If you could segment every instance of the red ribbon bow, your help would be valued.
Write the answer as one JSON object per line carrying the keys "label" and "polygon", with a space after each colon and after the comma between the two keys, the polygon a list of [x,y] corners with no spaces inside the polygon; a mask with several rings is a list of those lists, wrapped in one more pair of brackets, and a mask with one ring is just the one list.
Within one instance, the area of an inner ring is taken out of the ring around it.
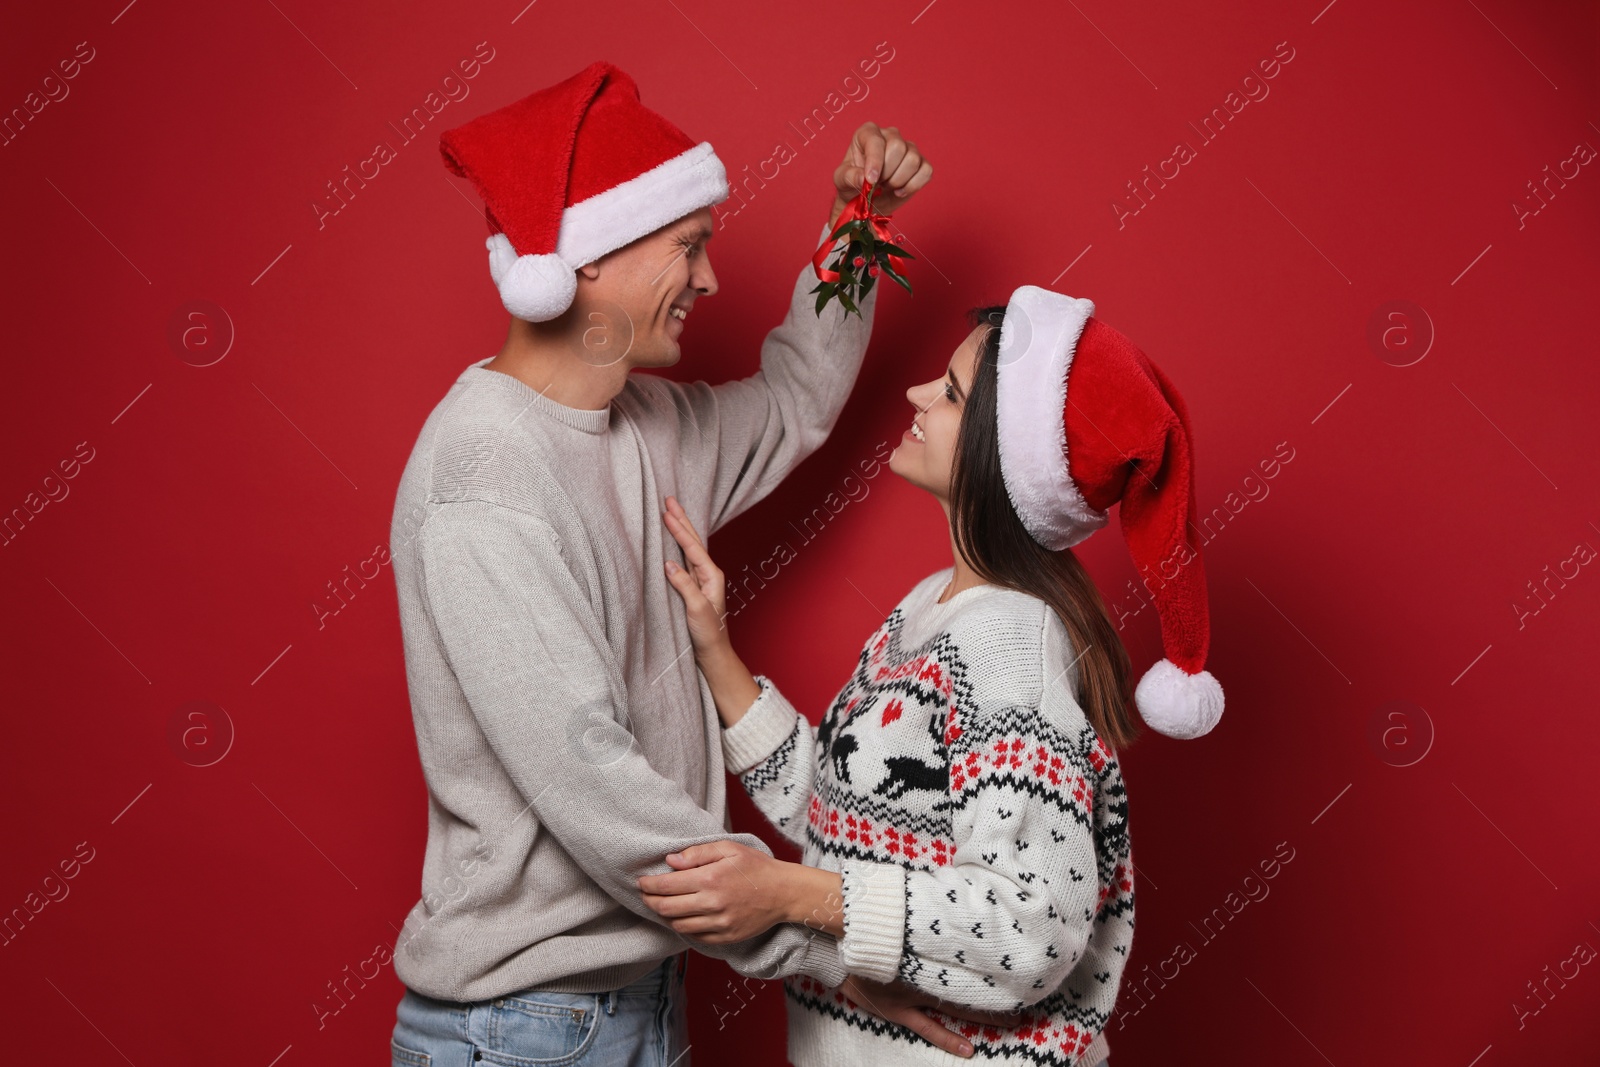
{"label": "red ribbon bow", "polygon": [[[838,228],[858,219],[867,220],[877,238],[888,244],[893,244],[889,224],[889,216],[873,211],[870,205],[870,186],[864,177],[860,193],[848,203],[813,258],[814,269],[822,282],[834,282],[839,280],[839,273],[825,268],[824,262],[837,239]],[[890,266],[898,273],[904,273],[904,258],[890,253],[889,260]]]}

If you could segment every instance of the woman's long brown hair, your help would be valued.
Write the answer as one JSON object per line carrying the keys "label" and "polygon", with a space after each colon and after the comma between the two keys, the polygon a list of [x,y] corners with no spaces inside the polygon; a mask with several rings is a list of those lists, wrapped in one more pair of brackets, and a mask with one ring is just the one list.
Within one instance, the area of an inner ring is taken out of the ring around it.
{"label": "woman's long brown hair", "polygon": [[1029,594],[1047,603],[1064,623],[1078,659],[1078,702],[1103,742],[1115,749],[1126,746],[1139,736],[1138,722],[1132,710],[1131,661],[1095,584],[1070,548],[1054,552],[1041,545],[1028,533],[1014,509],[1004,483],[1000,462],[996,408],[999,340],[1006,307],[996,305],[973,309],[969,314],[974,327],[986,326],[958,433],[951,483],[951,518],[957,549],[976,573],[990,583]]}

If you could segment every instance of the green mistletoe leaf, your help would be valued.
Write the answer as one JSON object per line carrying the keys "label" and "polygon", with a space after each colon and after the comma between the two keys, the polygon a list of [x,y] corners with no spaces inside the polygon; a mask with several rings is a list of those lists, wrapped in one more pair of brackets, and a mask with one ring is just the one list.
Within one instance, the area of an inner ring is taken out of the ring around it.
{"label": "green mistletoe leaf", "polygon": [[909,293],[912,293],[912,288],[908,280],[886,263],[884,263],[881,270]]}
{"label": "green mistletoe leaf", "polygon": [[838,289],[838,282],[820,283],[812,292],[818,293],[815,309],[819,317],[823,309]]}

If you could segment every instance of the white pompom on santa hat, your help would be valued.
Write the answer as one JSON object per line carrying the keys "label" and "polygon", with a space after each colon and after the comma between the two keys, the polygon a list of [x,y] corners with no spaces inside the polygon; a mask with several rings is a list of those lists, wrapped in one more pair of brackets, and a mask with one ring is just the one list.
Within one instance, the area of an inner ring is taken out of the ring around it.
{"label": "white pompom on santa hat", "polygon": [[483,198],[491,234],[487,241],[491,276],[509,313],[532,322],[556,318],[571,306],[576,292],[576,269],[694,211],[726,200],[729,192],[725,169],[708,142],[695,142],[669,121],[642,105],[635,80],[612,64],[598,60],[571,77],[441,134],[441,153],[449,170],[472,181]]}
{"label": "white pompom on santa hat", "polygon": [[1002,322],[998,359],[997,419],[1002,473],[1012,503],[1028,532],[1043,546],[1056,551],[1075,545],[1106,524],[1111,504],[1120,504],[1120,522],[1129,551],[1158,611],[1165,656],[1144,674],[1135,689],[1135,704],[1146,724],[1166,736],[1185,739],[1202,736],[1215,726],[1223,713],[1223,689],[1204,666],[1209,644],[1209,618],[1205,578],[1199,545],[1191,536],[1196,519],[1190,433],[1184,401],[1160,369],[1122,334],[1093,317],[1094,303],[1026,284],[1012,293]]}

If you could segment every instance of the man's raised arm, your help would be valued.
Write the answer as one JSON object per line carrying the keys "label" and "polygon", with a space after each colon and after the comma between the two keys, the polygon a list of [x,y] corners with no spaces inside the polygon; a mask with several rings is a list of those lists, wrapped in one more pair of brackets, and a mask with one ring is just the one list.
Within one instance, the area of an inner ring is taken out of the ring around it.
{"label": "man's raised arm", "polygon": [[860,317],[845,313],[837,303],[828,305],[819,318],[811,290],[818,281],[808,255],[827,238],[841,212],[866,181],[882,179],[873,210],[890,215],[928,182],[933,170],[914,143],[904,140],[894,126],[881,128],[869,121],[857,130],[834,177],[836,195],[828,223],[806,250],[808,261],[796,277],[784,320],[767,334],[761,348],[761,369],[752,376],[711,386],[701,380],[683,385],[657,376],[642,380],[673,395],[656,397],[655,410],[678,420],[684,499],[710,501],[703,528],[708,535],[767,495],[801,461],[827,440],[854,385],[870,338],[878,292],[889,282],[883,278],[859,303]]}

